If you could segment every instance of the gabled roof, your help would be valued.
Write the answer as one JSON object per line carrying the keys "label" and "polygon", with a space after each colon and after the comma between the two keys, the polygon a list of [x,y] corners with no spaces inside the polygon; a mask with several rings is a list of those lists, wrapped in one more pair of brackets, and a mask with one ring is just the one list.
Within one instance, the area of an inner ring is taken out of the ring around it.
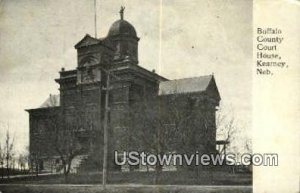
{"label": "gabled roof", "polygon": [[52,107],[56,107],[60,106],[60,95],[54,95],[50,94],[48,98],[47,98],[45,102],[43,102],[41,106],[38,108],[45,108]]}
{"label": "gabled roof", "polygon": [[98,44],[100,43],[102,39],[97,39],[92,37],[88,34],[86,34],[84,38],[78,42],[75,46],[76,49],[79,49],[77,48],[93,45]]}
{"label": "gabled roof", "polygon": [[173,80],[168,81],[160,82],[159,87],[159,95],[182,94],[185,93],[192,93],[209,92],[213,92],[219,100],[220,96],[213,75],[205,75],[207,76],[202,76],[198,77],[188,78]]}

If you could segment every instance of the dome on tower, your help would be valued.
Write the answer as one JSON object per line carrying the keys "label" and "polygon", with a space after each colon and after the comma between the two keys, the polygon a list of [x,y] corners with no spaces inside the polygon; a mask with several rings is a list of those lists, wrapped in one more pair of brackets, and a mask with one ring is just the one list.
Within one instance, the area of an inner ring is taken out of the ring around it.
{"label": "dome on tower", "polygon": [[122,5],[119,14],[120,12],[120,20],[115,21],[110,28],[108,34],[109,37],[120,36],[126,36],[133,37],[137,38],[136,30],[135,29],[128,21],[124,20],[124,13],[125,7],[123,6]]}
{"label": "dome on tower", "polygon": [[137,37],[136,31],[134,27],[128,22],[125,20],[122,19],[115,21],[110,28],[108,34],[109,37],[122,35],[134,37]]}

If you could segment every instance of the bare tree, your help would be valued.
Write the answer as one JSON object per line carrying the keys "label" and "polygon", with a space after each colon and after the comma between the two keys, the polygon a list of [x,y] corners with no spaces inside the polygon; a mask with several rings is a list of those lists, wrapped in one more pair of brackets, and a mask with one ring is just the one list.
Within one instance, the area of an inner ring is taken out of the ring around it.
{"label": "bare tree", "polygon": [[[128,116],[125,116],[125,121],[128,129],[123,133],[123,138],[122,142],[123,144],[123,148],[129,150],[134,149],[148,153],[161,154],[168,152],[171,148],[170,145],[172,140],[171,137],[172,128],[167,125],[164,119],[167,115],[163,113],[159,98],[155,97],[147,101],[143,100],[134,104],[129,107]],[[158,176],[162,169],[161,165],[157,164],[155,167],[156,174],[154,177],[154,183],[157,183],[158,179]]]}
{"label": "bare tree", "polygon": [[30,167],[33,173],[35,173],[36,176],[38,176],[41,169],[40,167],[40,163],[42,155],[42,148],[39,146],[38,145],[35,149],[35,151],[30,154]]}
{"label": "bare tree", "polygon": [[175,137],[174,145],[176,150],[187,153],[191,152],[200,151],[212,151],[213,148],[211,143],[214,137],[214,132],[215,126],[214,119],[215,113],[213,109],[208,102],[204,99],[196,95],[190,94],[177,94],[168,98],[166,105],[165,110],[169,114],[168,119],[169,123],[173,124],[174,129],[172,133]]}
{"label": "bare tree", "polygon": [[0,143],[0,158],[1,172],[1,177],[3,180],[4,176],[4,165],[5,155],[4,150],[1,145]]}
{"label": "bare tree", "polygon": [[[250,153],[252,148],[251,140],[247,135],[243,126],[241,126],[241,122],[230,112],[225,112],[222,108],[217,115],[217,131],[219,140],[223,140],[224,141],[228,144],[227,147],[228,151],[232,152],[233,153],[240,153],[245,152]],[[220,152],[224,152],[225,145],[220,151]]]}
{"label": "bare tree", "polygon": [[[210,143],[213,136],[211,131],[215,128],[213,114],[210,110],[206,103],[201,103],[200,98],[192,94],[175,94],[171,96],[155,97],[148,100],[142,100],[132,105],[129,109],[129,116],[126,117],[130,129],[125,131],[124,136],[127,136],[127,141],[125,149],[132,149],[134,148],[140,151],[145,151],[150,153],[161,154],[176,152],[180,152],[191,153],[200,150],[212,149]],[[158,171],[162,170],[162,165],[158,165],[154,168]]]}
{"label": "bare tree", "polygon": [[23,153],[19,154],[17,159],[18,165],[18,169],[19,167],[20,171],[25,171],[27,162],[28,162],[28,158],[26,154],[21,154]]}
{"label": "bare tree", "polygon": [[[35,140],[31,141],[30,151],[29,158],[29,169],[31,173],[36,175],[37,176],[38,176],[42,168],[41,167],[42,157],[44,150],[45,152],[45,147],[43,146],[42,145],[45,140],[45,138],[42,134],[40,127],[39,130],[38,134],[35,138]],[[46,136],[49,138],[49,135]]]}
{"label": "bare tree", "polygon": [[62,164],[62,167],[66,182],[67,180],[68,182],[68,176],[70,173],[73,159],[77,156],[81,154],[82,152],[83,147],[79,140],[78,134],[80,131],[80,126],[77,122],[81,120],[74,121],[73,123],[67,123],[62,121],[61,116],[57,116],[49,117],[50,124],[52,128],[51,131],[52,140],[54,149],[53,147],[54,152],[58,154],[59,157]]}
{"label": "bare tree", "polygon": [[14,144],[14,139],[11,139],[11,137],[9,131],[7,130],[5,141],[4,148],[4,152],[5,158],[4,156],[6,163],[7,176],[9,179],[11,167],[12,163],[11,162],[13,158],[14,154],[13,150]]}
{"label": "bare tree", "polygon": [[[232,114],[232,109],[230,112],[229,110],[225,111],[222,107],[217,115],[217,131],[219,135],[219,140],[223,141],[225,142],[223,146],[219,151],[221,154],[225,154],[228,152],[234,153],[237,155],[236,160],[240,159],[241,152],[242,153],[251,153],[252,151],[252,142],[250,138],[245,133],[244,127],[242,127],[239,120]],[[233,166],[229,168],[231,168],[231,172],[234,173],[236,172],[236,166]]]}
{"label": "bare tree", "polygon": [[27,170],[29,172],[30,167],[29,169],[30,159],[29,146],[26,146],[25,152],[23,154],[24,170]]}
{"label": "bare tree", "polygon": [[252,140],[249,138],[248,137],[245,141],[245,149],[247,153],[252,153]]}
{"label": "bare tree", "polygon": [[[237,125],[237,122],[234,117],[230,112],[226,112],[222,109],[220,109],[217,115],[216,120],[216,126],[218,135],[221,136],[221,141],[222,139],[225,143],[230,145],[230,143],[234,140],[236,136],[235,135],[238,131],[239,129]],[[220,152],[222,152],[226,153],[226,145],[224,145]]]}
{"label": "bare tree", "polygon": [[72,128],[69,128],[56,132],[55,149],[58,154],[59,154],[61,162],[62,162],[64,175],[66,180],[70,172],[72,161],[75,157],[81,153],[82,146],[78,140],[77,135],[76,129]]}
{"label": "bare tree", "polygon": [[[156,98],[150,101],[143,101],[132,105],[129,110],[129,119],[125,118],[128,122],[130,129],[125,131],[127,139],[125,141],[125,148],[130,149],[137,149],[141,151],[145,151],[149,153],[153,153],[158,154],[168,151],[170,148],[168,141],[172,139],[168,137],[170,135],[171,129],[165,121],[163,115],[166,117],[168,115],[164,115],[163,111],[160,105],[160,101]],[[157,165],[156,169],[161,169]]]}

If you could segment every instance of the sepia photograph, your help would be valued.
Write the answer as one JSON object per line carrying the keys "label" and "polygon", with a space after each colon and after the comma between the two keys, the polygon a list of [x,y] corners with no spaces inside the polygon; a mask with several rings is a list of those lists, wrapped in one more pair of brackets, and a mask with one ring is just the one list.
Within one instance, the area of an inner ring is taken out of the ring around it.
{"label": "sepia photograph", "polygon": [[[0,0],[0,98],[2,102],[0,106],[0,193],[67,193],[126,192],[231,193],[253,193],[253,166],[278,166],[277,152],[253,153],[253,73],[261,76],[274,73],[263,68],[267,65],[260,60],[258,69],[253,70],[253,61],[258,57],[276,57],[267,50],[272,42],[280,44],[285,41],[278,29],[261,26],[258,36],[258,53],[252,52],[257,48],[253,43],[255,31],[253,21],[253,0],[146,0],[84,0],[80,1],[62,0]],[[274,29],[278,31],[274,41],[268,35]],[[281,62],[282,69],[286,62]]]}

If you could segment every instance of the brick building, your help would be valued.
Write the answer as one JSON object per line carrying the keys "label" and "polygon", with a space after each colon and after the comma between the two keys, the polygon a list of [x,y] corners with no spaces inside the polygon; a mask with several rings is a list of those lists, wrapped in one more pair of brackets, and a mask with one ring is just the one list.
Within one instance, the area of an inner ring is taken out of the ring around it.
{"label": "brick building", "polygon": [[[157,96],[167,98],[175,94],[179,94],[184,97],[187,96],[192,96],[197,99],[198,104],[205,103],[206,107],[205,112],[209,113],[211,121],[209,142],[213,150],[216,142],[215,135],[216,130],[215,121],[215,112],[220,100],[219,93],[213,75],[204,76],[177,80],[169,80],[157,74],[153,71],[149,71],[139,65],[138,58],[138,46],[139,38],[134,27],[123,18],[123,13],[121,13],[121,18],[112,24],[106,37],[98,39],[87,35],[74,46],[77,51],[77,67],[73,70],[66,70],[62,68],[60,72],[60,77],[55,80],[59,85],[60,96],[52,95],[38,108],[25,110],[29,112],[30,130],[30,154],[32,159],[38,157],[39,170],[44,170],[59,171],[59,157],[53,148],[51,135],[54,131],[51,122],[59,116],[64,124],[75,124],[80,128],[78,134],[81,143],[85,148],[81,153],[73,162],[73,167],[85,170],[92,170],[101,166],[103,143],[103,124],[107,76],[108,72],[112,74],[110,85],[109,105],[110,109],[109,120],[109,151],[119,148],[120,141],[124,127],[122,121],[131,104],[146,97],[149,98]],[[197,128],[201,134],[201,129]]]}

